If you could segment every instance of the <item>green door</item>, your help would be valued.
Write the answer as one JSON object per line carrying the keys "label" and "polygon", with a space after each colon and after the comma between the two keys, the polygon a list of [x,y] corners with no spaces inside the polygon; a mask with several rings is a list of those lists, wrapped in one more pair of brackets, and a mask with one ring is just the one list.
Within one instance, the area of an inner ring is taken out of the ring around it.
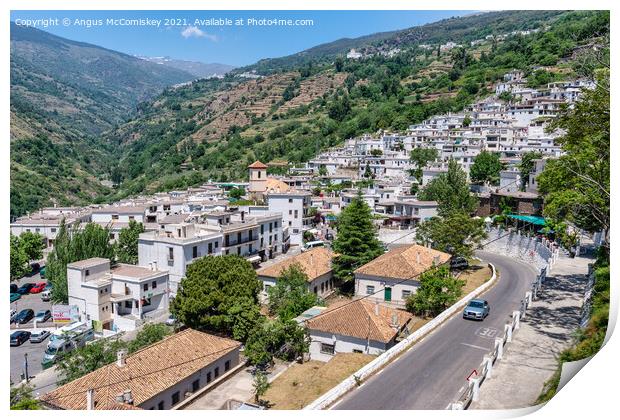
{"label": "green door", "polygon": [[389,287],[385,287],[384,292],[384,301],[389,302],[391,301],[391,295],[392,289]]}

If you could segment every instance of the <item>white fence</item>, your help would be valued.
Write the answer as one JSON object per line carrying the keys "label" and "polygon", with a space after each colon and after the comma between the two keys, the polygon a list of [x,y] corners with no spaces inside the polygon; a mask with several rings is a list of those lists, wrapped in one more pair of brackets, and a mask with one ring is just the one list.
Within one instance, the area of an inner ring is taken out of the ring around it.
{"label": "white fence", "polygon": [[404,351],[411,345],[432,331],[455,314],[462,308],[472,299],[476,297],[491,287],[497,278],[495,268],[491,263],[489,265],[492,271],[492,275],[491,279],[467,295],[426,324],[399,343],[382,354],[334,387],[304,408],[306,410],[318,410],[327,408],[345,394],[355,387],[362,381],[381,369]]}
{"label": "white fence", "polygon": [[532,265],[540,269],[544,268],[548,266],[549,271],[555,263],[559,254],[559,247],[546,239],[542,239],[522,234],[514,229],[494,228],[488,231],[488,239],[483,249],[491,252],[521,260]]}
{"label": "white fence", "polygon": [[497,337],[492,351],[483,357],[481,365],[475,370],[477,374],[469,378],[467,387],[463,393],[457,397],[456,401],[450,404],[449,408],[453,410],[463,410],[468,408],[471,403],[478,400],[480,387],[486,378],[490,378],[492,375],[493,367],[497,361],[502,359],[505,347],[512,341],[513,334],[519,329],[520,321],[526,317],[527,309],[536,298],[547,276],[547,269],[545,266],[540,272],[529,291],[527,291],[524,298],[521,302],[521,307],[517,310],[513,311],[511,322],[504,325],[504,332],[502,337]]}

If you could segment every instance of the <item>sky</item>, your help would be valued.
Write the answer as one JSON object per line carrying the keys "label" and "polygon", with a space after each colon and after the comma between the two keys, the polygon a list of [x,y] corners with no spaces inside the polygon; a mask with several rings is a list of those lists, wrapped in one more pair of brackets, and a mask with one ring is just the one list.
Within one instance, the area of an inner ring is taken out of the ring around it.
{"label": "sky", "polygon": [[[22,25],[31,26],[70,39],[93,44],[132,55],[152,56],[168,56],[172,58],[209,63],[217,62],[237,66],[249,65],[261,59],[289,55],[320,44],[346,37],[352,38],[374,33],[408,28],[455,16],[470,15],[473,11],[439,11],[11,11],[11,21]],[[277,20],[291,20],[292,25],[273,24]],[[269,19],[272,25],[267,25],[262,19]],[[311,20],[311,23],[297,22],[301,20]],[[218,19],[231,19],[227,23]]]}

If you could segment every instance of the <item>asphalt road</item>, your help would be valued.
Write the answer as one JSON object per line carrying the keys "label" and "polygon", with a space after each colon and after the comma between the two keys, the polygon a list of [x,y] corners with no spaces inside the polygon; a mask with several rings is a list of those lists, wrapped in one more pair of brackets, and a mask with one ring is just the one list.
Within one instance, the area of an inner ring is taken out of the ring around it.
{"label": "asphalt road", "polygon": [[357,389],[347,395],[332,408],[337,410],[374,409],[445,409],[464,389],[468,375],[481,364],[483,356],[493,348],[495,336],[502,336],[505,323],[510,322],[512,312],[520,307],[521,300],[535,279],[537,273],[534,267],[506,257],[479,251],[479,257],[494,264],[501,275],[496,285],[482,295],[490,303],[491,311],[488,317],[483,321],[464,320],[459,313],[444,324]]}

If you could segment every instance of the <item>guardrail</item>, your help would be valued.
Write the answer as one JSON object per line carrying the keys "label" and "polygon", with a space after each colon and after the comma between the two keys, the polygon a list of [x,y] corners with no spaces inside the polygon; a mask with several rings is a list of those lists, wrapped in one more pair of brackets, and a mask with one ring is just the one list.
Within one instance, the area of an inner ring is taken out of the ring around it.
{"label": "guardrail", "polygon": [[504,332],[502,337],[496,337],[493,350],[484,356],[481,365],[474,371],[478,374],[468,378],[468,384],[465,390],[457,397],[456,401],[450,404],[449,408],[453,410],[463,410],[468,408],[472,402],[478,401],[480,387],[486,378],[491,378],[493,367],[497,362],[502,359],[505,347],[511,342],[514,334],[520,328],[520,321],[526,318],[527,310],[532,303],[532,301],[537,299],[538,295],[547,276],[547,267],[542,268],[535,281],[533,282],[530,290],[526,292],[524,299],[521,300],[521,308],[512,312],[512,321],[504,325]]}
{"label": "guardrail", "polygon": [[493,264],[489,263],[492,273],[492,277],[486,282],[444,311],[432,320],[400,342],[377,357],[333,388],[305,407],[304,410],[320,410],[328,407],[335,402],[352,389],[359,385],[362,381],[378,371],[403,352],[409,350],[409,347],[432,331],[454,315],[472,299],[476,297],[491,287],[494,283],[497,277],[496,270]]}

